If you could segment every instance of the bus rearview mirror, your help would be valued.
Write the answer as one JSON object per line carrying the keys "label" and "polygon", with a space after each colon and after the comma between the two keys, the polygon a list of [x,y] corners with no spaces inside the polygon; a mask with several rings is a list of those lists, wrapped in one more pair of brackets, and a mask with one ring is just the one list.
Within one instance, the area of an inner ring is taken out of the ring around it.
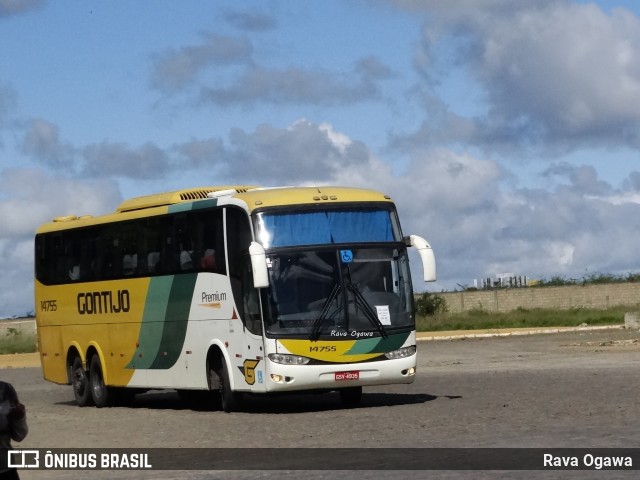
{"label": "bus rearview mirror", "polygon": [[406,245],[416,248],[422,261],[424,280],[426,282],[431,282],[436,281],[436,265],[434,253],[429,243],[422,237],[415,235],[411,235],[404,240]]}

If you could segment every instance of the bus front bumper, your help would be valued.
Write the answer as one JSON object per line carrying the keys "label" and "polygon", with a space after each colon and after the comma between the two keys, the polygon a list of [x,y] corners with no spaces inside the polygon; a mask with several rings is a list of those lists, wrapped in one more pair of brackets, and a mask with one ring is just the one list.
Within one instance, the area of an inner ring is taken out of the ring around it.
{"label": "bus front bumper", "polygon": [[277,392],[311,390],[332,390],[356,386],[365,386],[412,383],[415,379],[417,355],[399,359],[370,362],[343,364],[304,365],[289,365],[279,364],[267,359],[267,377],[266,386],[268,392]]}

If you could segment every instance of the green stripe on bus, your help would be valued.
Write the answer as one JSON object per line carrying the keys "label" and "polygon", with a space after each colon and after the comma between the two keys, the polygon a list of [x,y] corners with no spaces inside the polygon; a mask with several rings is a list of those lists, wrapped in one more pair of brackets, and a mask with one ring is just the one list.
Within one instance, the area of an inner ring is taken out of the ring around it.
{"label": "green stripe on bus", "polygon": [[206,208],[213,207],[217,206],[217,199],[209,199],[192,202],[188,202],[169,205],[168,209],[168,213],[177,213]]}
{"label": "green stripe on bus", "polygon": [[219,199],[206,199],[208,200],[204,200],[192,203],[192,209],[195,210],[206,208],[214,207],[217,206],[218,200]]}
{"label": "green stripe on bus", "polygon": [[174,276],[162,276],[160,277],[154,277],[150,279],[138,341],[138,346],[132,358],[126,368],[150,368],[157,355],[161,341],[165,324],[165,319],[167,311],[167,306],[170,296]]}
{"label": "green stripe on bus", "polygon": [[384,353],[395,350],[401,347],[409,336],[409,332],[391,335],[385,339],[381,337],[368,339],[363,339],[357,340],[350,350],[346,352],[346,355],[353,355],[375,353]]}
{"label": "green stripe on bus", "polygon": [[180,356],[185,340],[192,297],[197,278],[197,274],[175,275],[172,285],[165,317],[164,327],[158,353],[153,363],[149,368],[154,369],[167,369],[172,367],[176,362]]}

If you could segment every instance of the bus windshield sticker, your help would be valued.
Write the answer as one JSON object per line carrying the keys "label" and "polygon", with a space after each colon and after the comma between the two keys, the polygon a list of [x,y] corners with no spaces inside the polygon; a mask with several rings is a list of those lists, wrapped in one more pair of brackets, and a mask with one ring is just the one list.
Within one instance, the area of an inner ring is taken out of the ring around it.
{"label": "bus windshield sticker", "polygon": [[353,260],[353,254],[351,250],[340,250],[340,256],[343,263],[351,263]]}
{"label": "bus windshield sticker", "polygon": [[383,325],[391,325],[391,319],[389,307],[388,305],[381,305],[383,306],[376,305],[375,307],[377,311],[377,316],[380,321]]}

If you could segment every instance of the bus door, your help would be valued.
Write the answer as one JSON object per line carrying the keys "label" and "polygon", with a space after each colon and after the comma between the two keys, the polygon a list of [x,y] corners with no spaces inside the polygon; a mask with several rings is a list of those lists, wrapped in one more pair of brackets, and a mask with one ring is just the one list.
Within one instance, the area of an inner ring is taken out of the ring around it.
{"label": "bus door", "polygon": [[254,287],[250,260],[249,255],[244,255],[243,262],[241,285],[242,291],[239,299],[241,303],[239,315],[243,325],[244,337],[242,373],[242,387],[249,387],[251,391],[266,391],[265,366],[265,358],[262,322],[262,313],[259,290]]}
{"label": "bus door", "polygon": [[225,208],[226,239],[228,266],[228,271],[234,298],[237,318],[233,320],[235,338],[239,339],[242,343],[241,351],[230,352],[235,386],[236,390],[245,391],[265,391],[265,368],[262,326],[262,315],[259,297],[259,291],[253,285],[253,281],[249,249],[252,238],[249,219],[245,212],[237,208]]}

